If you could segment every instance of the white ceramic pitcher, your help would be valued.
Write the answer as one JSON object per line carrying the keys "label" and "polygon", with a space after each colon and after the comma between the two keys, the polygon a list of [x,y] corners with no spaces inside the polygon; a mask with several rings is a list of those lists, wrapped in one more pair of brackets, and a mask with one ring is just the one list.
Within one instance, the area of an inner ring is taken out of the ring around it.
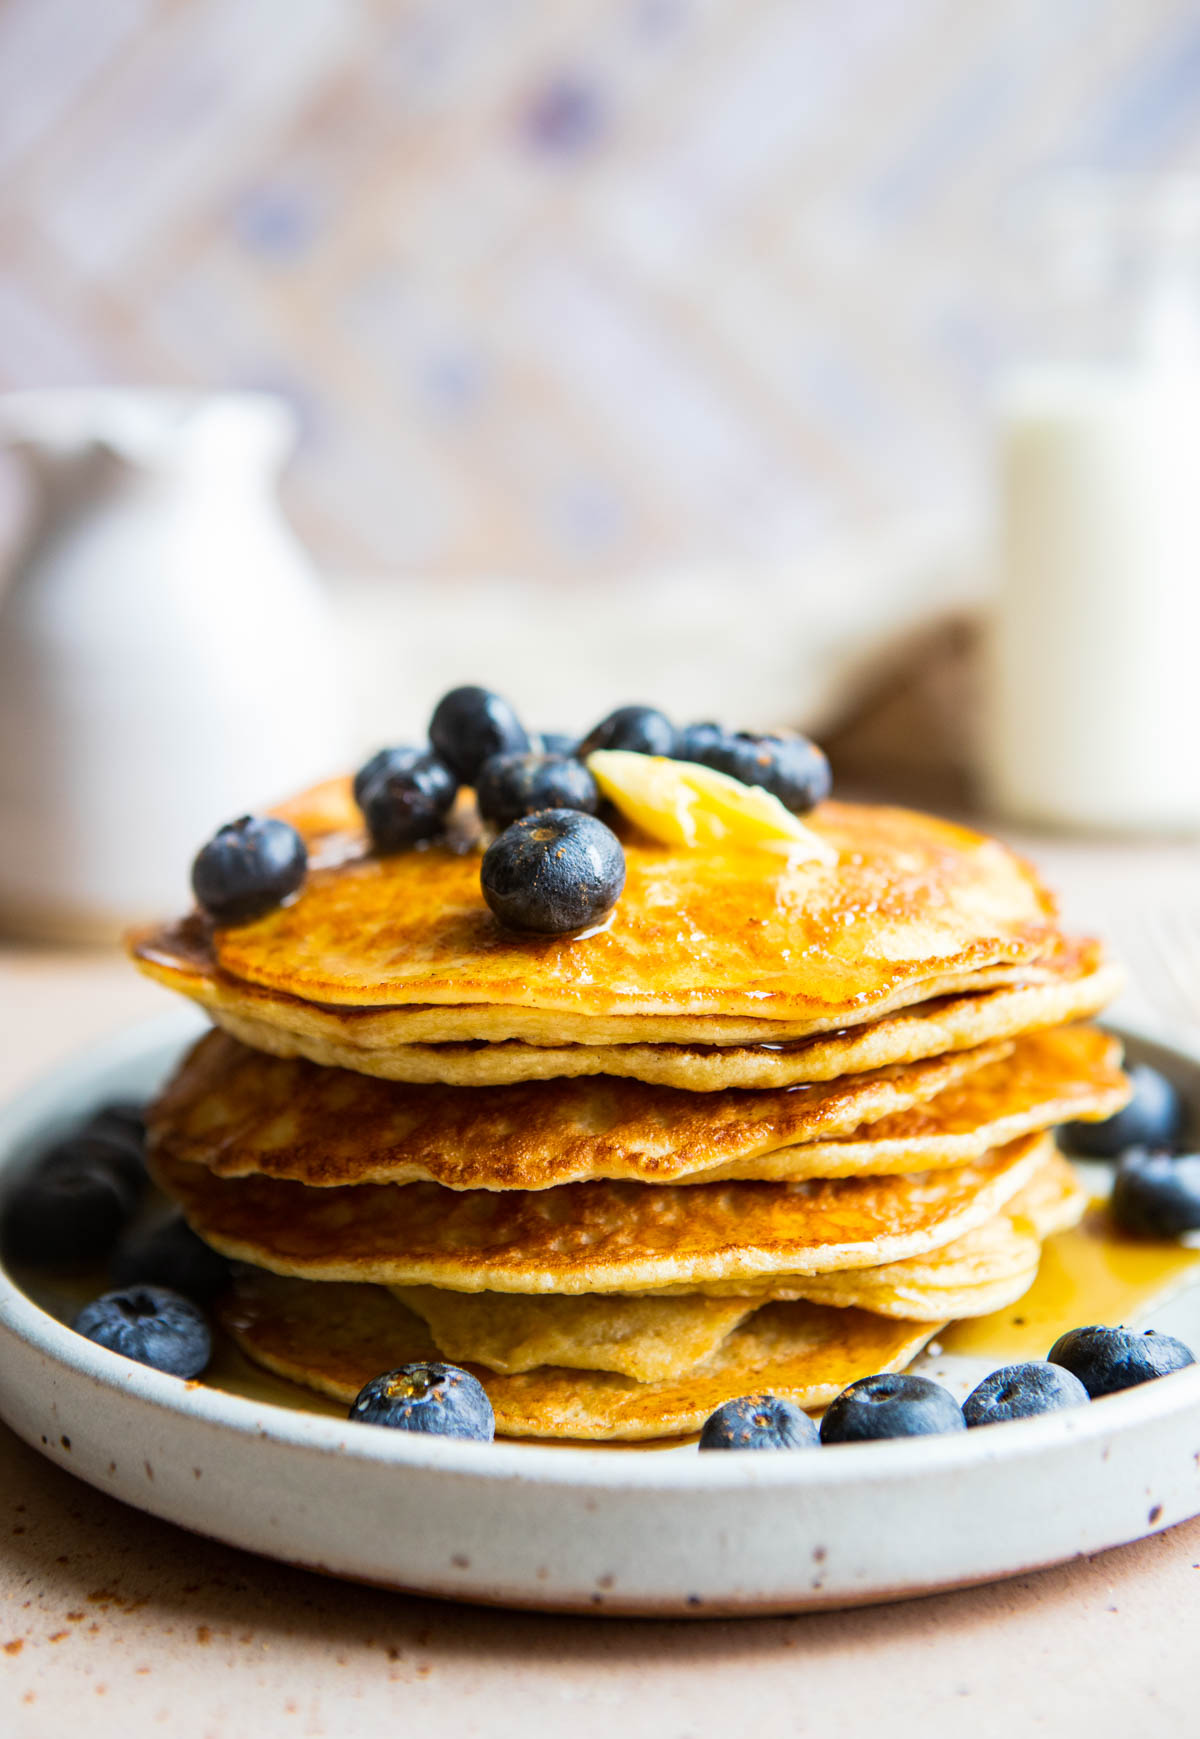
{"label": "white ceramic pitcher", "polygon": [[319,581],[275,502],[276,474],[295,437],[287,404],[263,393],[198,395],[107,389],[19,393],[0,398],[0,439],[24,459],[32,486],[30,528],[0,606],[0,927],[52,939],[100,939],[142,916],[172,912],[185,900],[190,859],[216,825],[339,767],[347,743],[337,643]]}

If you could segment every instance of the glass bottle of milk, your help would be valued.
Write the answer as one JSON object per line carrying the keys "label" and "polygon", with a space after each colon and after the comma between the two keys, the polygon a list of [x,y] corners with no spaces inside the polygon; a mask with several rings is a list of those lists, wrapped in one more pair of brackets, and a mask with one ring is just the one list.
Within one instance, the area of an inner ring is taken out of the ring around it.
{"label": "glass bottle of milk", "polygon": [[1039,358],[1009,371],[997,399],[1000,586],[989,641],[981,764],[985,797],[993,808],[1016,819],[1058,826],[1124,832],[1200,832],[1200,185],[1171,183],[1117,185],[1089,182],[1060,189],[1028,261],[1031,277],[1049,279],[1054,293],[1042,303],[1057,333]]}

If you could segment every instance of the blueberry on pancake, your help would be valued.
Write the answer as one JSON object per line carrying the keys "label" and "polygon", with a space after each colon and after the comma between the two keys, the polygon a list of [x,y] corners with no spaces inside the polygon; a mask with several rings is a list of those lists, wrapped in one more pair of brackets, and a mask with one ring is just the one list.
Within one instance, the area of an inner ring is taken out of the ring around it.
{"label": "blueberry on pancake", "polygon": [[510,929],[546,935],[570,934],[602,920],[615,904],[625,883],[625,860],[621,844],[612,830],[594,817],[561,807],[530,814],[506,829],[487,850],[482,863],[481,884],[484,897],[495,916]]}
{"label": "blueberry on pancake", "polygon": [[265,915],[302,887],[307,869],[307,847],[296,829],[280,818],[244,816],[221,827],[196,857],[192,867],[192,887],[198,904],[220,924],[241,924]]}
{"label": "blueberry on pancake", "polygon": [[529,736],[510,704],[500,696],[479,686],[468,685],[451,690],[439,702],[432,716],[429,733],[433,747],[460,782],[473,785],[484,762],[496,754],[528,752],[531,747]]}
{"label": "blueberry on pancake", "polygon": [[489,821],[505,827],[526,815],[548,809],[567,809],[595,815],[601,797],[595,779],[584,764],[568,755],[519,753],[494,756],[485,762],[478,777],[476,793],[480,816]]}

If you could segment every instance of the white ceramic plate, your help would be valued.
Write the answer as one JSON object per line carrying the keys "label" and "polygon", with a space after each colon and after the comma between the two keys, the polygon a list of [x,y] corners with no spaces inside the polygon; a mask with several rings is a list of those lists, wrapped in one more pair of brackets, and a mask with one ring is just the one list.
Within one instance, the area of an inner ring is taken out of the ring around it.
{"label": "white ceramic plate", "polygon": [[[1123,1543],[1200,1513],[1200,1366],[1079,1409],[966,1434],[787,1454],[733,1454],[463,1443],[370,1428],[176,1379],[130,1363],[73,1334],[0,1271],[0,1415],[26,1441],[89,1483],[144,1510],[235,1545],[335,1574],[434,1595],[538,1608],[696,1616],[851,1605],[990,1580]],[[105,1097],[148,1093],[199,1025],[183,1013],[119,1037],[62,1067],[0,1112],[0,1177]],[[1200,1104],[1200,1051],[1160,1043],[1143,1030],[1130,1047],[1167,1070]],[[1191,1289],[1154,1313],[1154,1324],[1200,1344],[1200,1290]],[[963,1393],[994,1363],[941,1357],[929,1367]]]}

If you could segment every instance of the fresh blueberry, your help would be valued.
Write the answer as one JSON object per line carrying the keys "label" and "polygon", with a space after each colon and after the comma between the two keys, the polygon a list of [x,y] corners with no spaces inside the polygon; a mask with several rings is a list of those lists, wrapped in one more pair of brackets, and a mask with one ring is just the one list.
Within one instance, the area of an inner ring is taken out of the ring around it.
{"label": "fresh blueberry", "polygon": [[705,754],[719,745],[727,734],[723,726],[711,721],[704,721],[690,724],[681,728],[677,734],[673,755],[678,760],[700,763],[704,761]]}
{"label": "fresh blueberry", "polygon": [[124,1288],[148,1285],[165,1286],[196,1302],[205,1303],[227,1288],[231,1278],[230,1267],[226,1259],[201,1240],[180,1215],[173,1215],[151,1227],[129,1233],[118,1245],[110,1265],[110,1277],[114,1286]]}
{"label": "fresh blueberry", "polygon": [[406,765],[396,762],[381,769],[365,787],[362,802],[364,816],[374,847],[381,852],[399,851],[434,836],[442,830],[445,818],[457,794],[457,781],[443,761],[430,750],[417,756]]}
{"label": "fresh blueberry", "polygon": [[188,1299],[162,1286],[144,1285],[109,1292],[83,1307],[72,1324],[76,1332],[122,1356],[176,1376],[194,1379],[210,1362],[212,1348],[209,1327],[201,1311]]}
{"label": "fresh blueberry", "polygon": [[109,1162],[102,1145],[77,1138],[54,1149],[15,1188],[6,1205],[3,1222],[4,1246],[12,1258],[39,1266],[74,1266],[106,1255],[131,1216],[136,1204],[136,1193],[124,1179],[120,1167]]}
{"label": "fresh blueberry", "polygon": [[676,742],[675,728],[661,711],[641,704],[619,707],[597,724],[579,743],[577,751],[581,758],[597,750],[618,750],[657,756],[673,756]]}
{"label": "fresh blueberry", "polygon": [[1120,1327],[1088,1326],[1071,1330],[1056,1341],[1047,1355],[1049,1361],[1070,1371],[1077,1377],[1092,1398],[1129,1388],[1195,1363],[1193,1352],[1177,1339],[1148,1330],[1140,1331]]}
{"label": "fresh blueberry", "polygon": [[905,1373],[883,1373],[860,1379],[843,1390],[830,1405],[823,1418],[820,1430],[821,1443],[827,1444],[959,1431],[966,1428],[962,1410],[949,1392],[939,1384],[921,1376]]}
{"label": "fresh blueberry", "polygon": [[531,745],[529,737],[507,700],[481,687],[466,686],[453,689],[440,700],[431,719],[429,734],[432,745],[460,782],[472,785],[483,763],[494,755],[529,752]]}
{"label": "fresh blueberry", "polygon": [[680,758],[692,760],[724,773],[745,784],[765,788],[794,813],[804,814],[829,795],[832,781],[828,760],[820,749],[806,737],[721,732],[714,741],[707,735],[710,726],[691,727],[690,752]]}
{"label": "fresh blueberry", "polygon": [[480,814],[487,820],[503,826],[537,811],[560,808],[594,814],[599,806],[600,794],[594,778],[583,763],[570,757],[530,754],[497,755],[484,763],[477,780],[476,795]]}
{"label": "fresh blueberry", "polygon": [[543,755],[572,756],[576,754],[578,739],[565,733],[551,732],[542,734],[536,739]]}
{"label": "fresh blueberry", "polygon": [[1186,1119],[1185,1107],[1179,1091],[1164,1074],[1144,1063],[1138,1063],[1126,1070],[1134,1088],[1130,1101],[1120,1112],[1100,1122],[1072,1122],[1063,1126],[1061,1133],[1063,1145],[1070,1152],[1082,1157],[1115,1158],[1132,1146],[1171,1147],[1182,1136]]}
{"label": "fresh blueberry", "polygon": [[495,1432],[494,1412],[486,1392],[475,1376],[449,1363],[410,1363],[374,1379],[362,1388],[351,1407],[349,1419],[405,1430],[491,1442]]}
{"label": "fresh blueberry", "polygon": [[88,1119],[84,1129],[89,1133],[110,1135],[139,1147],[143,1147],[146,1135],[145,1106],[138,1101],[111,1101],[98,1108]]}
{"label": "fresh blueberry", "polygon": [[1146,1237],[1169,1238],[1200,1228],[1200,1154],[1176,1155],[1162,1149],[1138,1147],[1128,1150],[1120,1159],[1113,1183],[1110,1206],[1113,1219],[1122,1229]]}
{"label": "fresh blueberry", "polygon": [[1089,1394],[1077,1377],[1064,1367],[1047,1362],[1032,1361],[1003,1367],[993,1372],[975,1388],[964,1403],[962,1410],[967,1426],[974,1427],[1028,1417],[1088,1402]]}
{"label": "fresh blueberry", "polygon": [[406,746],[383,747],[375,753],[359,768],[354,777],[353,792],[356,803],[362,808],[368,788],[380,777],[388,773],[408,771],[413,765],[429,753],[429,749]]}
{"label": "fresh blueberry", "polygon": [[551,935],[571,933],[598,922],[613,908],[625,883],[625,860],[621,845],[613,831],[595,817],[557,807],[524,817],[502,832],[485,853],[481,868],[481,887],[487,903],[500,922],[515,930]]}
{"label": "fresh blueberry", "polygon": [[244,816],[220,828],[194,859],[192,870],[192,888],[197,901],[219,924],[239,924],[258,918],[282,903],[303,885],[307,869],[307,849],[297,830],[279,818]]}
{"label": "fresh blueberry", "polygon": [[698,1447],[702,1450],[733,1449],[793,1449],[817,1446],[820,1440],[817,1427],[807,1413],[786,1399],[767,1394],[757,1394],[725,1402],[710,1415],[703,1426]]}
{"label": "fresh blueberry", "polygon": [[76,1132],[59,1141],[42,1156],[41,1167],[55,1169],[99,1168],[107,1170],[116,1177],[132,1208],[146,1191],[149,1181],[146,1169],[144,1145],[114,1125],[92,1121]]}

